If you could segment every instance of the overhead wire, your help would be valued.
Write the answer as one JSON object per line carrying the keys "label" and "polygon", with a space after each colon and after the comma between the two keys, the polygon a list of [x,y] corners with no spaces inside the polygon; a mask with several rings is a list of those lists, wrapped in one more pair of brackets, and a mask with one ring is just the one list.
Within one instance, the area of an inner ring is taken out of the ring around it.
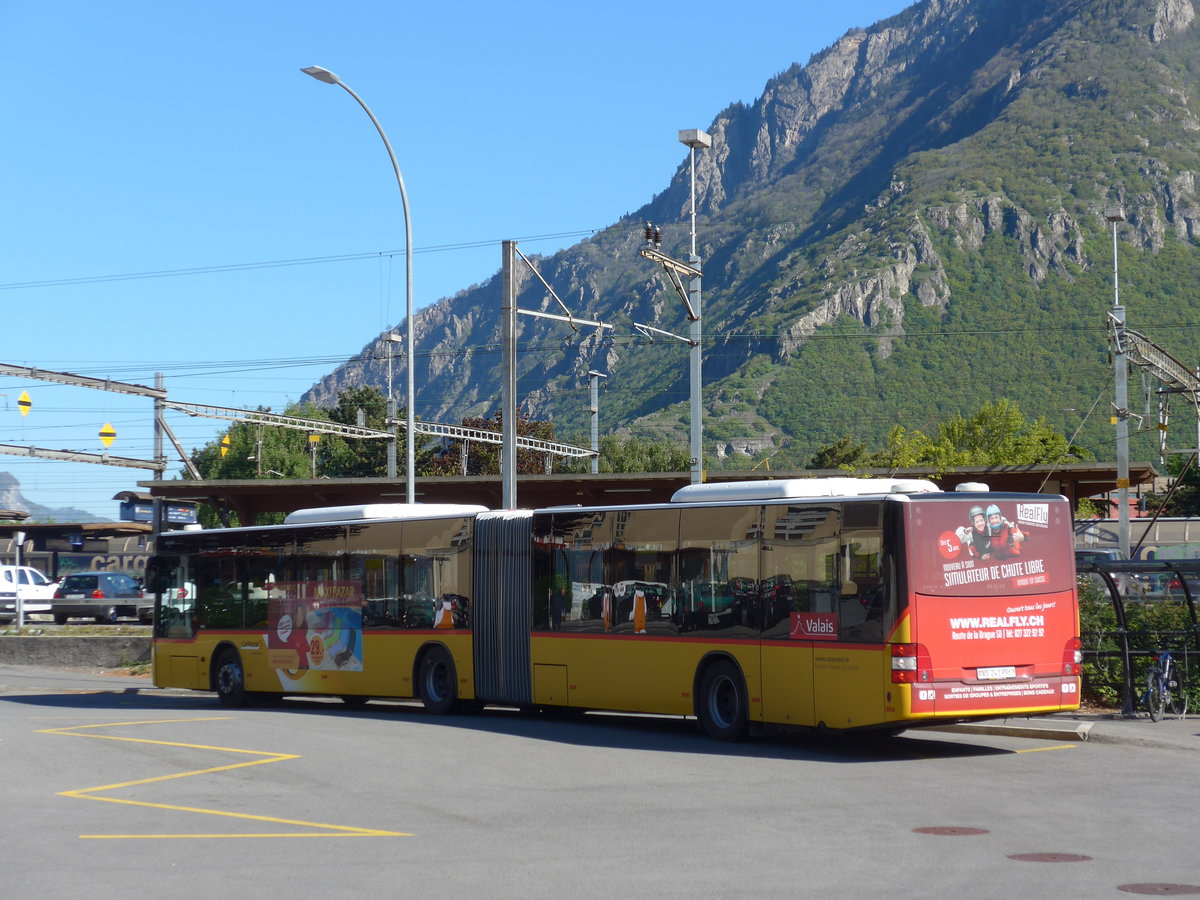
{"label": "overhead wire", "polygon": [[[74,277],[23,282],[0,283],[0,290],[15,290],[186,276],[346,262],[398,256],[404,253],[404,249],[394,250],[362,252],[347,254],[231,264],[150,271]],[[413,248],[413,254],[435,253],[477,248],[502,244],[499,238]],[[526,236],[515,239],[526,243],[594,235],[603,229],[582,230]]]}

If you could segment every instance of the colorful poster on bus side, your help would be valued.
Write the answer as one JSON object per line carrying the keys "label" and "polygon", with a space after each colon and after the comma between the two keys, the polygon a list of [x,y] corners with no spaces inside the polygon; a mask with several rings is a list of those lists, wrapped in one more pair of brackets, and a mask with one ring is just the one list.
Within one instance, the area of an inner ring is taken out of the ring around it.
{"label": "colorful poster on bus side", "polygon": [[324,582],[277,583],[268,602],[268,623],[267,644],[272,668],[292,671],[313,670],[363,671],[361,597],[358,582]]}

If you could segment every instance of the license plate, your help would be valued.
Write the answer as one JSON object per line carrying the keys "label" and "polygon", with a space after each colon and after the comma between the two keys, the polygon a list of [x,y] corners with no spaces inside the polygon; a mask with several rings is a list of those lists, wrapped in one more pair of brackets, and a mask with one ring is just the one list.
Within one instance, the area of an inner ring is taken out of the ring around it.
{"label": "license plate", "polygon": [[1014,678],[1016,674],[1015,666],[1003,666],[999,667],[993,667],[979,668],[977,671],[977,678],[981,680],[993,680]]}
{"label": "license plate", "polygon": [[69,593],[64,595],[64,599],[70,599],[75,600],[80,599],[84,599],[85,595],[82,593]]}

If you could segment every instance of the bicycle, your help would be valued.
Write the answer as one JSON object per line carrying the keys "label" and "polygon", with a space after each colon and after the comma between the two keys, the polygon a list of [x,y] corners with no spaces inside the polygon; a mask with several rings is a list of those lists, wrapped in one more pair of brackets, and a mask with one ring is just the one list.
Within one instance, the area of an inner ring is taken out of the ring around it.
{"label": "bicycle", "polygon": [[1169,650],[1164,649],[1153,655],[1153,664],[1147,675],[1147,689],[1144,696],[1150,719],[1155,722],[1160,721],[1168,708],[1173,715],[1183,716],[1187,713],[1187,697],[1182,675],[1176,662]]}

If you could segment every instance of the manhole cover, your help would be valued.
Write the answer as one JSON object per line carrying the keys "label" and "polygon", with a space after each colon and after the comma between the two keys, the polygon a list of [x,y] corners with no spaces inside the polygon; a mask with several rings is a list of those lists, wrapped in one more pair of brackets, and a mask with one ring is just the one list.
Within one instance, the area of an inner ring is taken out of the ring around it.
{"label": "manhole cover", "polygon": [[929,827],[921,827],[913,829],[915,833],[946,836],[957,836],[980,835],[990,833],[987,829],[971,827],[955,826],[931,826]]}
{"label": "manhole cover", "polygon": [[1130,893],[1152,895],[1193,895],[1200,894],[1200,886],[1168,883],[1143,883],[1135,884],[1118,885],[1118,890]]}
{"label": "manhole cover", "polygon": [[1040,862],[1053,862],[1057,863],[1070,862],[1078,862],[1091,861],[1091,857],[1083,855],[1059,853],[1026,853],[1024,854],[1012,854],[1007,858],[1019,861]]}

